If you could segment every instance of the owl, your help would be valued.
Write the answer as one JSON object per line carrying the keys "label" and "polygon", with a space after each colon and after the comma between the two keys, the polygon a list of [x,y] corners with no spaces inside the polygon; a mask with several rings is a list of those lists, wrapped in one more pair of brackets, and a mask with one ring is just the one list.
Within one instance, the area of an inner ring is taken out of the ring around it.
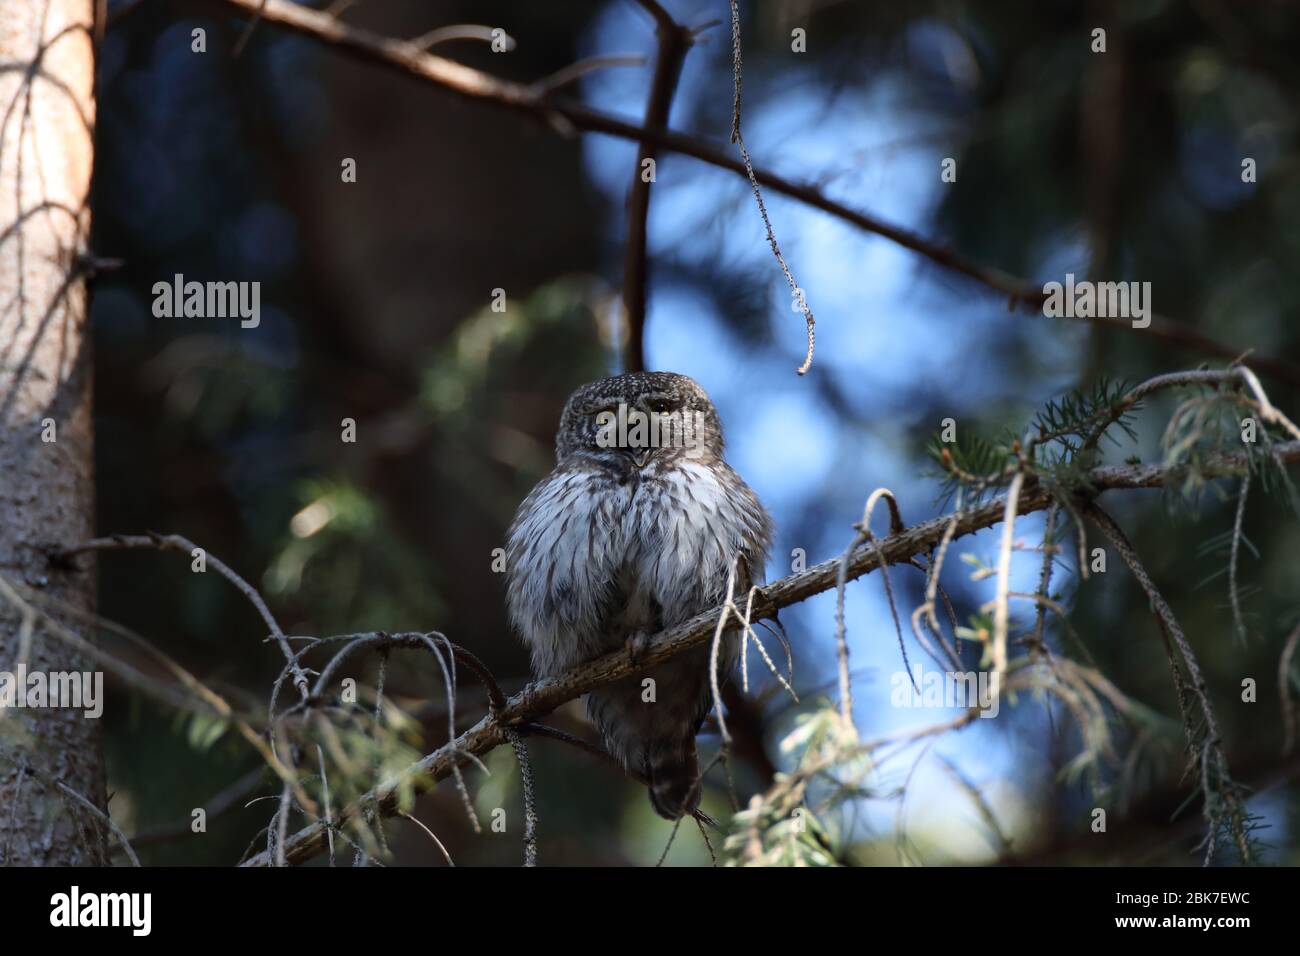
{"label": "owl", "polygon": [[[740,603],[752,583],[761,583],[773,523],[755,494],[723,458],[723,437],[718,412],[704,390],[688,376],[664,372],[636,372],[604,379],[579,388],[565,403],[556,440],[556,467],[523,500],[507,534],[507,604],[513,626],[529,648],[536,675],[549,677],[616,649],[624,649],[635,663],[648,637],[725,601],[729,570],[737,567],[735,594]],[[652,806],[659,815],[671,820],[693,812],[700,802],[695,737],[711,707],[710,646],[706,644],[588,693],[587,712],[612,756],[647,779]],[[720,681],[733,668],[737,654],[737,634],[725,634],[720,656]]]}

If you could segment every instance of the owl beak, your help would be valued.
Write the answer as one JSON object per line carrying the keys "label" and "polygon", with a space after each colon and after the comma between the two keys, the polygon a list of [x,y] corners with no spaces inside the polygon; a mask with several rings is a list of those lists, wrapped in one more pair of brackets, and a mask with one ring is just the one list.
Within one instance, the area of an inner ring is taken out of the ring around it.
{"label": "owl beak", "polygon": [[649,461],[653,455],[653,448],[648,447],[632,452],[630,456],[638,468],[644,467]]}

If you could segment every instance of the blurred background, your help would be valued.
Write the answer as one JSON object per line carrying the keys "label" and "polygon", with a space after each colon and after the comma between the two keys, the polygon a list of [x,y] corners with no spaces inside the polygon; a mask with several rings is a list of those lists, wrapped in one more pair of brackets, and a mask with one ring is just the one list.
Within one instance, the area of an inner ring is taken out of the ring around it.
{"label": "blurred background", "polygon": [[[510,692],[528,681],[528,658],[509,630],[492,557],[522,496],[551,467],[559,409],[573,387],[620,370],[619,290],[636,144],[599,136],[570,136],[263,24],[234,58],[245,23],[217,2],[146,3],[110,29],[100,51],[94,250],[125,265],[97,281],[93,303],[100,533],[154,531],[186,534],[259,586],[290,633],[438,630],[480,655]],[[1076,275],[1151,282],[1157,311],[1244,351],[1300,360],[1299,5],[1289,2],[861,2],[758,0],[743,3],[746,141],[756,163],[1035,283]],[[973,435],[1020,428],[1046,400],[1072,388],[1193,367],[1210,357],[1138,334],[1008,311],[1005,299],[902,248],[768,190],[765,197],[780,244],[819,321],[813,371],[797,378],[806,336],[743,177],[663,152],[652,189],[646,366],[691,375],[713,396],[727,429],[729,459],[765,502],[779,526],[768,579],[841,553],[873,488],[892,488],[910,525],[942,511],[927,444],[945,417]],[[1121,799],[1101,778],[1067,772],[1080,740],[1059,709],[1025,698],[893,768],[832,823],[845,863],[1198,863],[1200,806],[1186,806],[1177,728]],[[1277,658],[1296,618],[1300,526],[1277,497],[1251,494],[1240,575],[1249,634],[1234,636],[1223,570],[1236,490],[1211,487],[1194,512],[1170,510],[1155,491],[1108,498],[1200,653],[1235,777],[1252,788],[1268,862],[1300,864],[1300,766],[1282,758]],[[115,684],[106,711],[111,809],[127,834],[163,831],[241,780],[232,809],[211,819],[207,835],[137,842],[145,863],[231,864],[272,812],[244,801],[277,791],[236,733],[217,738]],[[101,558],[101,613],[142,633],[213,685],[257,708],[283,662],[251,609],[226,583],[171,556],[135,551]],[[518,43],[507,55],[469,41],[436,52],[526,83],[594,54],[654,54],[654,22],[636,2],[360,0],[342,17],[386,36],[409,38],[454,22],[502,26]],[[653,815],[642,788],[574,748],[532,739],[544,864],[654,864],[672,827]],[[1088,582],[1058,571],[1062,601],[1100,668],[1127,694],[1176,721],[1178,710],[1157,627],[1140,590],[1118,561]],[[779,694],[765,673],[736,705],[743,740],[734,778],[743,801],[788,760],[777,745],[834,684],[834,593],[784,611],[802,706]],[[890,677],[903,667],[878,574],[848,585],[846,608],[859,730],[865,737],[948,718],[952,711],[890,707]],[[663,0],[682,24],[708,27],[686,57],[671,126],[725,145],[732,99],[728,4]],[[261,323],[153,317],[151,287],[179,272],[188,279],[261,282]],[[416,804],[458,864],[517,864],[520,832],[474,834],[446,782]],[[395,652],[387,689],[422,721],[423,753],[447,739],[441,676],[427,656]],[[640,123],[650,83],[650,63],[592,72],[567,92],[589,105]],[[957,556],[993,562],[997,529],[958,541],[944,579],[963,622],[993,593]],[[478,810],[521,813],[514,757],[504,747],[466,775]],[[1138,440],[1108,453],[1156,460],[1172,396],[1137,416]],[[397,863],[443,865],[442,855],[412,823],[388,831]],[[897,567],[891,576],[904,617],[924,599],[921,573]],[[708,863],[698,831],[680,832],[667,862]],[[483,714],[482,691],[466,676],[457,709],[465,727]],[[944,761],[983,793],[1010,848],[1004,846]],[[1039,557],[1017,555],[1012,587],[1035,588]],[[1266,378],[1273,401],[1295,418],[1296,385]],[[725,817],[729,801],[719,773],[704,808]],[[552,722],[589,737],[578,702]],[[1019,521],[1017,536],[1038,542],[1042,515]],[[1093,806],[1110,809],[1108,833],[1089,831]],[[339,442],[342,418],[356,419],[357,442]],[[1241,182],[1242,158],[1257,160],[1258,183]],[[1107,53],[1089,51],[1095,26],[1107,29]],[[1245,677],[1259,682],[1259,702],[1240,701]],[[207,53],[191,52],[193,28],[207,29]],[[957,182],[940,181],[943,159],[957,159]],[[356,159],[356,183],[340,181],[343,159]],[[507,311],[490,310],[493,289],[506,290]],[[806,53],[791,50],[793,29],[806,30]]]}

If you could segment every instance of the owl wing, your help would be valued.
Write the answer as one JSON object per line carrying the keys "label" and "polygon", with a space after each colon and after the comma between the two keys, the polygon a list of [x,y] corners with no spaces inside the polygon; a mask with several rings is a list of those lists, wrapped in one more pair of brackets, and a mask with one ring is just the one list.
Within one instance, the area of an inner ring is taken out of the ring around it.
{"label": "owl wing", "polygon": [[561,466],[540,482],[523,501],[507,534],[508,611],[512,624],[530,650],[535,671],[542,676],[558,673],[607,650],[604,627],[625,600],[618,583],[618,567],[622,546],[618,515],[620,492],[618,484],[603,473],[582,467]]}

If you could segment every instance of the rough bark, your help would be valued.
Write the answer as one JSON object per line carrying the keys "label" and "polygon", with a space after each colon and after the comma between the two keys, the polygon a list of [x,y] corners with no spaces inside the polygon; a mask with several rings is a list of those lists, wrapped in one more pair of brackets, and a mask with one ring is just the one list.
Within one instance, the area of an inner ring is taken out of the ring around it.
{"label": "rough bark", "polygon": [[[90,220],[88,198],[93,159],[94,73],[91,0],[4,0],[0,5],[0,572],[7,581],[40,591],[85,612],[95,608],[94,566],[75,576],[52,569],[46,557],[50,545],[78,542],[92,533],[94,509],[90,363],[84,262]],[[0,863],[23,865],[85,865],[105,860],[102,824],[58,786],[72,789],[102,810],[105,805],[101,726],[78,710],[47,707],[0,712]],[[24,654],[29,671],[82,671],[89,668],[72,651],[35,628],[24,650],[22,618],[13,605],[0,598],[0,671],[15,672]],[[82,633],[86,626],[66,615],[63,622]]]}

